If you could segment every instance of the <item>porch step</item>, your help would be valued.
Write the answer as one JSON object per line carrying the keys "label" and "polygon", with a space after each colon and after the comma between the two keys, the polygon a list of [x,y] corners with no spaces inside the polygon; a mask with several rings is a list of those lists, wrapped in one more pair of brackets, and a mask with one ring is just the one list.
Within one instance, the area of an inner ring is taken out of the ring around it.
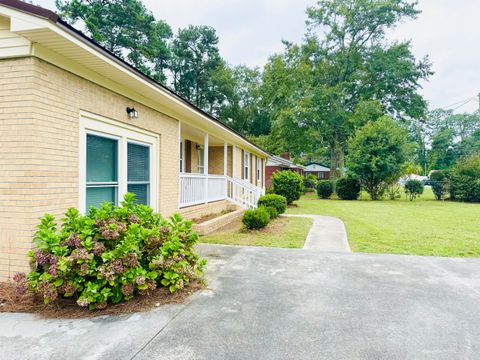
{"label": "porch step", "polygon": [[245,209],[238,209],[234,211],[212,219],[202,223],[198,224],[193,224],[192,228],[200,235],[206,235],[211,233],[227,225],[236,221],[243,216]]}

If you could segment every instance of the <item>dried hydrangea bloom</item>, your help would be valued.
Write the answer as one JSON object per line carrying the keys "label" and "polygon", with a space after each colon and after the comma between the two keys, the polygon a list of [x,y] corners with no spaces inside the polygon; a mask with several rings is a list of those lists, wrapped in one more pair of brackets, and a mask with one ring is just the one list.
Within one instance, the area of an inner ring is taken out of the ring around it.
{"label": "dried hydrangea bloom", "polygon": [[129,223],[140,223],[140,219],[137,215],[133,214],[130,214],[127,219]]}
{"label": "dried hydrangea bloom", "polygon": [[93,245],[93,251],[94,255],[99,256],[101,256],[106,250],[105,246],[103,243],[96,241]]}
{"label": "dried hydrangea bloom", "polygon": [[41,250],[40,250],[35,253],[35,259],[38,267],[39,264],[41,266],[46,265],[50,263],[50,254],[47,253]]}
{"label": "dried hydrangea bloom", "polygon": [[146,281],[146,278],[143,276],[137,276],[135,280],[136,284],[139,285],[144,285]]}
{"label": "dried hydrangea bloom", "polygon": [[22,294],[26,292],[28,288],[28,281],[25,273],[18,272],[13,275],[12,279],[17,293]]}
{"label": "dried hydrangea bloom", "polygon": [[126,296],[129,296],[133,294],[134,290],[134,285],[130,283],[129,283],[122,285],[121,290],[122,294]]}
{"label": "dried hydrangea bloom", "polygon": [[129,267],[133,268],[138,266],[139,264],[138,259],[138,255],[135,253],[128,253],[124,260]]}
{"label": "dried hydrangea bloom", "polygon": [[123,273],[125,269],[120,259],[116,259],[110,264],[109,268],[113,273],[118,274]]}
{"label": "dried hydrangea bloom", "polygon": [[56,289],[54,285],[48,282],[42,281],[43,282],[39,282],[38,289],[43,295],[44,299],[49,301],[53,301],[57,299],[58,295],[57,289]]}
{"label": "dried hydrangea bloom", "polygon": [[157,285],[155,281],[153,280],[147,280],[147,285],[149,290],[152,290],[156,289]]}
{"label": "dried hydrangea bloom", "polygon": [[89,265],[87,263],[83,263],[82,265],[81,263],[80,270],[80,274],[83,276],[87,275],[89,271]]}
{"label": "dried hydrangea bloom", "polygon": [[89,299],[85,299],[86,298],[82,299],[78,299],[77,301],[77,304],[82,307],[87,307],[89,303],[88,300]]}
{"label": "dried hydrangea bloom", "polygon": [[95,308],[99,310],[105,309],[107,306],[107,302],[105,301],[101,302],[100,302],[96,304]]}
{"label": "dried hydrangea bloom", "polygon": [[65,240],[64,244],[70,247],[78,248],[82,247],[80,238],[77,233],[76,235],[74,232],[74,234],[70,234],[70,235],[66,241]]}

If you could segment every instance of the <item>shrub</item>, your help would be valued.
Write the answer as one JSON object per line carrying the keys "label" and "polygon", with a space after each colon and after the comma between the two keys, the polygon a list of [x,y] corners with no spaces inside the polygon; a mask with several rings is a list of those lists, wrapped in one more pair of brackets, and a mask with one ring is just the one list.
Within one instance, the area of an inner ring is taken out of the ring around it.
{"label": "shrub", "polygon": [[390,200],[394,200],[402,198],[401,197],[401,189],[400,185],[396,182],[389,185],[386,190],[387,195]]}
{"label": "shrub", "polygon": [[310,174],[305,178],[303,179],[304,187],[305,191],[315,191],[318,181],[317,177],[315,175],[311,174]]}
{"label": "shrub", "polygon": [[[199,236],[191,230],[191,222],[183,220],[178,214],[166,219],[155,213],[148,206],[135,204],[135,195],[127,193],[121,206],[115,206],[110,203],[104,203],[100,209],[92,208],[87,215],[83,216],[75,209],[68,209],[60,229],[58,229],[54,217],[48,214],[44,215],[34,237],[35,249],[29,252],[33,270],[28,275],[28,288],[35,293],[41,294],[46,304],[60,297],[75,299],[78,305],[92,309],[101,309],[109,304],[131,299],[138,295],[145,295],[158,287],[165,286],[172,293],[182,288],[198,274],[202,272],[205,264],[194,251],[193,246]],[[16,275],[17,285],[25,289],[25,275]]]}
{"label": "shrub", "polygon": [[303,178],[299,174],[292,171],[284,171],[274,172],[272,178],[273,192],[286,198],[287,204],[291,204],[294,201],[299,199],[303,192]]}
{"label": "shrub", "polygon": [[473,156],[459,160],[452,168],[449,174],[450,192],[450,198],[455,200],[472,202],[476,202],[480,201],[480,155],[473,155]]}
{"label": "shrub", "polygon": [[279,214],[278,213],[275,207],[271,206],[267,206],[265,207],[269,214],[270,218],[270,220],[277,218]]}
{"label": "shrub", "polygon": [[447,179],[444,172],[442,171],[436,171],[438,172],[433,172],[430,176],[430,181],[432,190],[437,200],[442,200],[444,197],[447,191]]}
{"label": "shrub", "polygon": [[250,230],[264,228],[268,224],[270,220],[270,216],[268,211],[265,206],[261,206],[256,209],[250,209],[245,211],[242,221],[246,228]]}
{"label": "shrub", "polygon": [[277,214],[281,214],[285,212],[287,208],[287,202],[286,198],[280,195],[274,194],[269,194],[267,195],[261,196],[258,201],[258,206],[273,207],[277,210]]}
{"label": "shrub", "polygon": [[411,179],[406,182],[404,187],[406,195],[409,197],[410,201],[413,201],[416,197],[421,195],[422,194],[424,189],[424,185],[421,181],[413,179]]}
{"label": "shrub", "polygon": [[331,181],[327,180],[323,180],[318,182],[317,187],[317,196],[323,199],[327,199],[330,198],[333,193],[333,184]]}
{"label": "shrub", "polygon": [[336,192],[339,198],[343,200],[357,200],[359,197],[361,188],[358,179],[351,177],[346,177],[339,179],[336,183]]}

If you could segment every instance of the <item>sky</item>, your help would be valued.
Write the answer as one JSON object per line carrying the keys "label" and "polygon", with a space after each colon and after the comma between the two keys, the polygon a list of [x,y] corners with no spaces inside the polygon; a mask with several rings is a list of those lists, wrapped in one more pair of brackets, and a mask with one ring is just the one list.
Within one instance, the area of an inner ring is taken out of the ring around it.
{"label": "sky", "polygon": [[[453,109],[457,112],[468,112],[476,110],[479,106],[477,95],[480,91],[480,22],[477,17],[480,12],[480,0],[419,0],[419,6],[422,12],[417,19],[404,22],[387,34],[391,40],[411,40],[414,53],[418,59],[428,55],[433,65],[434,74],[428,82],[422,83],[422,93],[432,109],[440,107]],[[305,32],[305,8],[315,4],[315,0],[143,0],[144,4],[153,12],[156,18],[166,20],[174,30],[189,25],[208,25],[215,28],[220,38],[219,48],[222,55],[231,65],[243,64],[262,67],[267,61],[270,55],[283,49],[282,39],[294,42],[300,42]],[[38,5],[55,10],[54,0],[34,0]],[[460,107],[466,99],[473,100]]]}

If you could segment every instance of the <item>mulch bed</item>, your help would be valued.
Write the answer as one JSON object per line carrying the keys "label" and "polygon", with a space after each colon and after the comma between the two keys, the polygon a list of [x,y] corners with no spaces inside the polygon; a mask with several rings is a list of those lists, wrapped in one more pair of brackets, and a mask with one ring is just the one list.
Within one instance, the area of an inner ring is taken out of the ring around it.
{"label": "mulch bed", "polygon": [[9,312],[32,313],[42,318],[64,318],[69,319],[88,318],[107,315],[120,315],[147,311],[165,304],[176,303],[183,303],[188,296],[204,287],[204,283],[200,280],[192,282],[183,289],[171,294],[167,288],[157,288],[147,296],[139,296],[131,300],[117,304],[113,304],[102,310],[89,310],[78,306],[74,299],[70,299],[62,298],[45,306],[41,298],[29,292],[23,294],[17,294],[13,284],[8,282],[0,282],[0,312]]}

